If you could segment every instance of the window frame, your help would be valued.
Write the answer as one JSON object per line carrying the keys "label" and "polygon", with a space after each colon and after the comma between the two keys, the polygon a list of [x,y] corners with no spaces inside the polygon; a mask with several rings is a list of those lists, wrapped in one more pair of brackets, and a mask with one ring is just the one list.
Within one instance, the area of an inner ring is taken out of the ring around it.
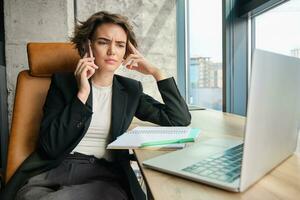
{"label": "window frame", "polygon": [[[278,5],[287,1],[288,0],[246,0],[242,1],[236,0],[222,0],[222,38],[223,46],[222,53],[223,59],[222,63],[223,75],[223,86],[222,90],[223,94],[223,106],[223,111],[240,115],[246,116],[248,93],[249,79],[251,68],[251,57],[254,47],[255,38],[252,38],[254,30],[253,26],[254,22],[253,17],[262,13]],[[189,65],[188,24],[188,17],[187,13],[188,3],[189,0],[177,0],[176,4],[177,12],[177,73],[177,80],[179,89],[181,94],[187,102],[188,92],[187,88],[188,84]]]}
{"label": "window frame", "polygon": [[[239,53],[236,51],[237,47],[235,41],[241,38],[242,34],[247,30],[245,20],[244,18],[241,19],[243,27],[240,27],[241,22],[235,22],[237,14],[236,9],[236,0],[222,0],[222,38],[223,44],[222,55],[223,59],[222,64],[223,73],[222,104],[222,109],[224,112],[228,112],[245,115],[246,91],[242,92],[247,88],[247,81],[243,81],[243,76],[248,76],[245,72],[247,68],[247,60],[245,57],[245,62],[241,59],[237,59],[236,53]],[[187,12],[188,4],[188,0],[177,0],[177,46],[178,44],[177,53],[177,78],[180,91],[185,100],[187,100],[188,94],[187,86],[189,65],[188,26],[188,17]],[[247,56],[247,43],[243,42],[243,50],[240,54],[244,57]],[[235,23],[237,23],[239,26],[235,26]],[[183,16],[185,20],[181,20]]]}
{"label": "window frame", "polygon": [[187,20],[186,10],[187,6],[186,5],[187,1],[185,0],[177,0],[176,5],[176,10],[177,10],[176,15],[176,19],[177,39],[177,81],[179,90],[184,99],[187,100],[187,68],[188,70],[187,63],[186,59],[187,57],[187,39],[186,37],[187,23],[186,23],[188,19]]}

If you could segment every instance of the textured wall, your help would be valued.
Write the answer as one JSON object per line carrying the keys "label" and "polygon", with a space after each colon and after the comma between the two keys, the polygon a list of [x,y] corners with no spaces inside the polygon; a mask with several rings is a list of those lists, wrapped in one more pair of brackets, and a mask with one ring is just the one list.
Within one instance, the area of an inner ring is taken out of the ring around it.
{"label": "textured wall", "polygon": [[[137,37],[140,50],[149,61],[166,71],[171,76],[176,77],[176,0],[154,0],[150,1],[146,0],[57,0],[4,0],[5,30],[6,45],[5,46],[6,53],[8,100],[9,122],[11,122],[11,115],[15,90],[16,79],[18,74],[21,70],[28,69],[28,64],[26,50],[26,46],[27,42],[31,42],[68,41],[69,36],[73,33],[74,19],[74,15],[80,20],[84,20],[92,14],[101,10],[119,13],[128,16],[133,23]],[[145,92],[155,96],[158,99],[160,99],[154,79],[149,76],[140,75],[139,73],[126,70],[121,68],[117,73],[134,78],[143,82]]]}
{"label": "textured wall", "polygon": [[11,115],[15,90],[16,81],[18,73],[23,70],[28,68],[28,63],[26,49],[26,43],[31,42],[65,41],[66,41],[74,28],[74,14],[73,1],[61,0],[31,0],[27,1],[21,0],[4,0],[5,33],[6,45],[5,43],[6,57],[6,67],[8,94],[8,102],[9,122],[11,122]]}

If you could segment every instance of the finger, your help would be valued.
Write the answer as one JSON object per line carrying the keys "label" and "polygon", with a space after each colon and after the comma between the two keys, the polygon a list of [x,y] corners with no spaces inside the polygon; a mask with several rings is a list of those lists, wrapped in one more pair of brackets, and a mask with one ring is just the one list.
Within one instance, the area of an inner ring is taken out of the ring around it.
{"label": "finger", "polygon": [[86,72],[86,76],[88,80],[91,76],[93,76],[94,72],[95,74],[95,69],[93,68],[87,68],[85,74]]}
{"label": "finger", "polygon": [[77,77],[81,76],[81,73],[84,67],[84,65],[80,65],[77,70],[76,74],[76,78]]}
{"label": "finger", "polygon": [[124,65],[127,65],[131,62],[133,61],[131,60],[138,59],[141,57],[135,54],[130,54],[125,60],[124,62],[123,60]]}
{"label": "finger", "polygon": [[91,68],[98,69],[99,67],[97,65],[92,62],[86,62],[85,65],[88,66],[93,67]]}
{"label": "finger", "polygon": [[78,75],[77,74],[78,68],[78,64],[74,72],[74,76]]}
{"label": "finger", "polygon": [[98,67],[97,65],[93,63],[93,67],[96,69],[99,69],[99,65]]}
{"label": "finger", "polygon": [[87,57],[87,53],[85,53],[84,57],[78,61],[78,63],[76,68],[74,72],[75,76],[77,74],[78,70],[83,63],[86,59],[90,59]]}
{"label": "finger", "polygon": [[93,62],[95,59],[95,57],[86,57],[88,58],[83,58],[80,60],[84,61],[88,61]]}
{"label": "finger", "polygon": [[77,65],[77,67],[81,66],[82,64],[83,63],[88,61],[92,62],[96,59],[93,57],[94,58],[87,57],[85,58],[80,59]]}
{"label": "finger", "polygon": [[94,69],[96,68],[89,67],[87,68],[86,69],[86,74],[88,79],[94,74],[96,70]]}
{"label": "finger", "polygon": [[80,70],[78,74],[79,75],[82,77],[83,76],[87,77],[88,75],[88,71],[95,72],[95,68],[91,67],[93,66],[86,65],[84,66],[80,69]]}
{"label": "finger", "polygon": [[130,63],[132,64],[125,66],[129,69],[132,69],[137,70],[139,68],[138,63],[139,61],[140,63],[141,59],[134,59],[136,60],[132,60],[134,61]]}
{"label": "finger", "polygon": [[130,68],[130,67],[134,62],[134,60],[130,60],[127,65],[126,63],[125,66]]}
{"label": "finger", "polygon": [[140,68],[137,66],[131,66],[131,70],[140,71]]}
{"label": "finger", "polygon": [[79,61],[76,68],[74,72],[74,75],[77,76],[78,72],[79,69],[83,62],[84,61],[80,60]]}
{"label": "finger", "polygon": [[133,44],[129,41],[129,47],[130,49],[134,54],[141,55],[141,54]]}
{"label": "finger", "polygon": [[131,63],[131,56],[130,55],[123,61],[123,65],[126,66],[130,60]]}
{"label": "finger", "polygon": [[93,54],[91,46],[91,42],[92,41],[88,40],[89,46],[88,44],[89,48],[89,53],[90,57],[93,57]]}
{"label": "finger", "polygon": [[86,61],[87,58],[82,58],[84,59],[80,59],[77,65],[75,72],[74,71],[75,77],[77,75],[79,70]]}
{"label": "finger", "polygon": [[81,75],[82,72],[86,66],[88,62],[84,61],[83,61],[80,66],[79,66],[77,71],[77,75]]}
{"label": "finger", "polygon": [[79,75],[80,79],[84,79],[87,78],[87,68],[83,68]]}
{"label": "finger", "polygon": [[127,68],[127,69],[139,71],[140,69],[141,68],[137,65],[133,64],[133,65],[128,66],[130,65],[126,66]]}
{"label": "finger", "polygon": [[77,65],[76,69],[74,73],[76,73],[81,65],[82,65],[83,61],[84,60],[80,59]]}
{"label": "finger", "polygon": [[88,63],[84,63],[80,68],[78,72],[78,74],[79,74],[83,73],[86,68],[93,68],[95,70],[99,68],[98,66],[93,63],[89,62]]}
{"label": "finger", "polygon": [[83,57],[83,58],[87,58],[88,57],[88,53],[86,52]]}
{"label": "finger", "polygon": [[134,46],[130,41],[129,39],[128,41],[128,45],[129,49],[132,53],[136,53],[137,50]]}
{"label": "finger", "polygon": [[95,69],[96,69],[100,68],[95,64],[93,62],[90,62],[86,63],[87,65]]}

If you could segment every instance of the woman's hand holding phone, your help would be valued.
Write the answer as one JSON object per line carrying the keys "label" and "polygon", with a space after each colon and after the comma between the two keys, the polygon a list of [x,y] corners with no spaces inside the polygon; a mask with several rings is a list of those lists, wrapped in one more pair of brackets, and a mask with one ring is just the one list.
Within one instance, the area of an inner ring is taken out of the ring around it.
{"label": "woman's hand holding phone", "polygon": [[90,93],[90,86],[88,80],[95,72],[95,70],[99,68],[94,62],[95,58],[93,57],[93,53],[91,47],[90,40],[88,40],[88,45],[87,45],[89,50],[84,56],[82,59],[80,59],[78,63],[75,71],[74,74],[75,77],[79,88],[77,96],[83,103],[86,103],[88,97]]}

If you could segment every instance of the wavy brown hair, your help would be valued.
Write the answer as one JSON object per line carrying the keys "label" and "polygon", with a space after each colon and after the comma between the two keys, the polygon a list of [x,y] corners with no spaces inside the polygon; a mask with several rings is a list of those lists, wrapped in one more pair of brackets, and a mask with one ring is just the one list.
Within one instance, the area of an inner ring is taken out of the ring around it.
{"label": "wavy brown hair", "polygon": [[110,13],[106,11],[101,11],[96,13],[91,16],[85,21],[79,21],[79,23],[75,27],[74,35],[71,39],[71,43],[75,44],[75,48],[77,49],[80,56],[83,57],[88,50],[86,45],[89,39],[92,41],[95,32],[97,28],[98,27],[103,24],[108,23],[112,23],[121,26],[124,30],[127,36],[127,42],[126,49],[125,58],[131,53],[129,50],[128,45],[128,41],[129,41],[137,48],[137,44],[135,35],[133,31],[133,27],[130,23],[127,17],[117,14]]}

